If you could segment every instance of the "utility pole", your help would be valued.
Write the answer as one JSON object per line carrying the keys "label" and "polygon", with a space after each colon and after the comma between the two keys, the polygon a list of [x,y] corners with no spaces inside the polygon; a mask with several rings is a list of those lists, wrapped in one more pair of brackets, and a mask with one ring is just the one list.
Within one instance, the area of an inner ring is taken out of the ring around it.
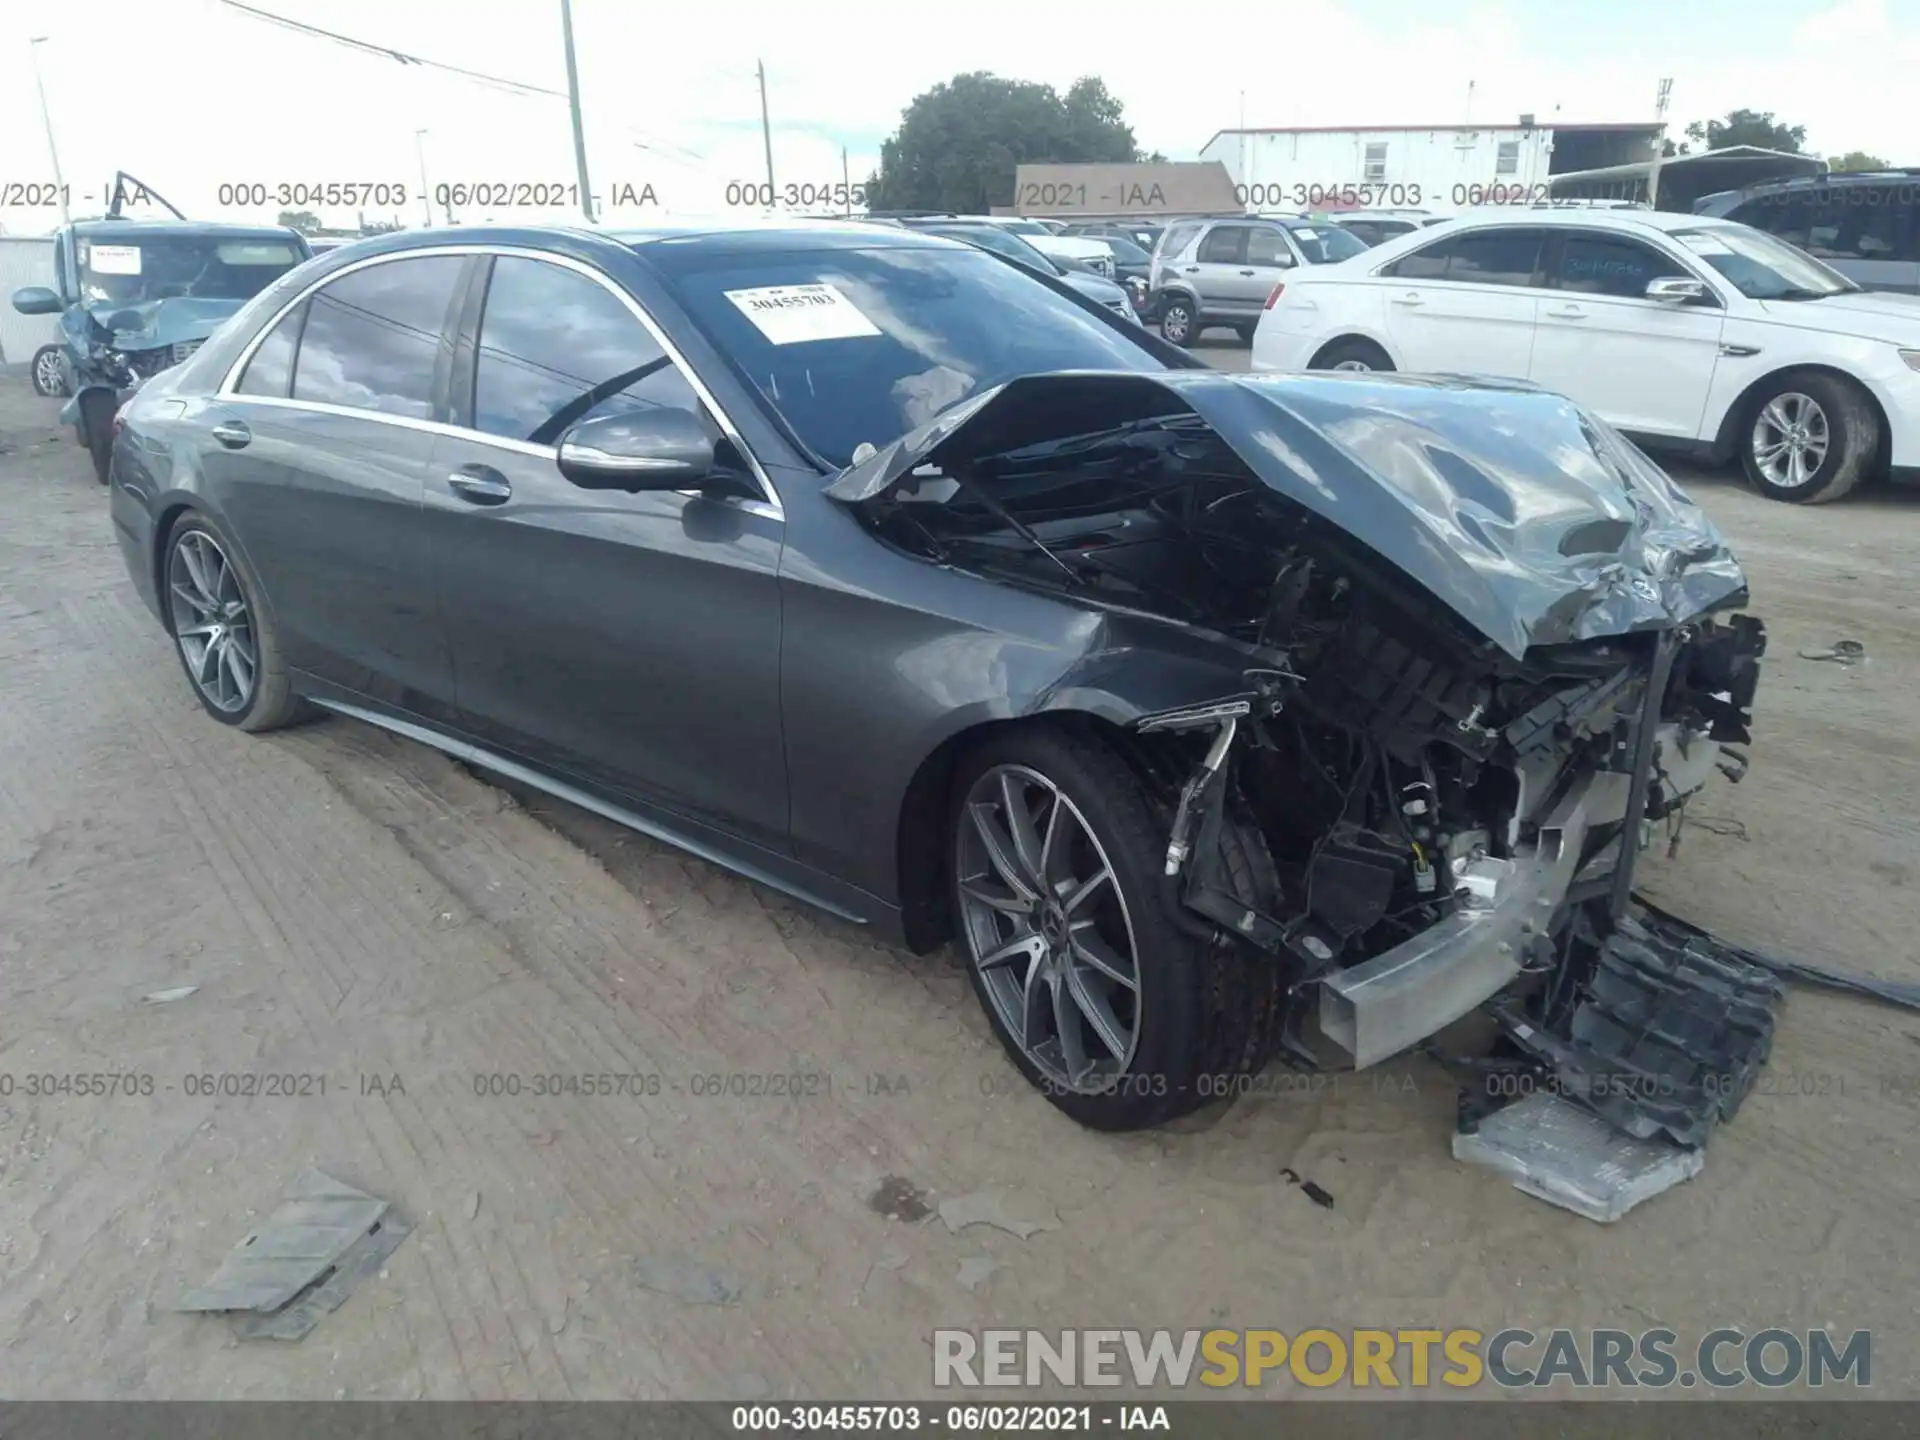
{"label": "utility pole", "polygon": [[1476,82],[1470,79],[1467,86],[1466,99],[1466,108],[1463,123],[1470,125]]}
{"label": "utility pole", "polygon": [[1661,80],[1658,88],[1656,106],[1656,119],[1660,121],[1661,125],[1653,140],[1653,154],[1649,167],[1646,198],[1649,205],[1658,208],[1658,187],[1665,146],[1665,119],[1668,109],[1673,81],[1671,77]]}
{"label": "utility pole", "polygon": [[66,226],[70,219],[66,188],[61,174],[50,114],[37,54],[37,47],[45,42],[48,37],[40,36],[29,39],[29,53],[34,75],[48,147],[61,224]]}
{"label": "utility pole", "polygon": [[573,137],[580,202],[587,222],[594,223],[595,219],[587,163],[572,24],[570,0],[560,0],[561,15]]}
{"label": "utility pole", "polygon": [[[1240,161],[1239,166],[1239,182],[1251,200],[1251,178],[1249,172],[1249,137],[1246,130],[1245,91],[1241,90],[1239,94],[1239,112],[1238,116]],[[1247,208],[1253,208],[1249,202]]]}
{"label": "utility pole", "polygon": [[766,164],[769,208],[773,208],[777,198],[775,184],[764,63],[757,61],[757,73],[762,114],[763,140]]}
{"label": "utility pole", "polygon": [[422,200],[424,223],[427,228],[432,227],[431,194],[424,154],[424,136],[427,132],[425,128],[416,129],[416,146],[422,189]]}

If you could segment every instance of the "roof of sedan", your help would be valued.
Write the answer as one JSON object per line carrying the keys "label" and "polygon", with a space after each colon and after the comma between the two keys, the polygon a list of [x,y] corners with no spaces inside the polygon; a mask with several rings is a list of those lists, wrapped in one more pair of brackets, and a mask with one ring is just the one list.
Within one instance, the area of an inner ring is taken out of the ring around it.
{"label": "roof of sedan", "polygon": [[104,236],[134,237],[139,235],[178,234],[194,236],[212,235],[231,238],[288,239],[297,234],[290,227],[226,222],[167,219],[141,219],[123,217],[75,220],[71,226],[77,235],[90,238]]}
{"label": "roof of sedan", "polygon": [[1723,226],[1730,222],[1703,215],[1660,211],[1646,208],[1594,208],[1575,206],[1545,206],[1541,207],[1508,207],[1462,210],[1445,217],[1459,222],[1480,225],[1543,225],[1625,229],[1644,227],[1666,231]]}
{"label": "roof of sedan", "polygon": [[867,223],[859,219],[824,218],[816,220],[773,217],[765,219],[684,220],[641,228],[626,228],[605,232],[612,238],[637,248],[658,244],[694,245],[719,252],[743,252],[833,248],[924,248],[952,243],[898,226]]}

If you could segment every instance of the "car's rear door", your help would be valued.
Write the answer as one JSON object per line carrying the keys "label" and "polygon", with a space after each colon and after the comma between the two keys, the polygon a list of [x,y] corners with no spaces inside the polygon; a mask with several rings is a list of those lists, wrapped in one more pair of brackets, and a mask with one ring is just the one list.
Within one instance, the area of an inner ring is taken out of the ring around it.
{"label": "car's rear door", "polygon": [[500,253],[473,281],[463,321],[463,342],[454,366],[453,411],[459,434],[444,435],[435,447],[425,503],[432,534],[432,559],[466,728],[484,743],[607,794],[676,812],[776,849],[788,849],[787,790],[779,710],[780,601],[778,576],[785,522],[775,496],[748,502],[672,492],[632,494],[576,488],[555,466],[558,432],[581,419],[656,406],[681,407],[699,415],[723,448],[729,445],[702,390],[632,299],[608,277],[577,262],[529,253]]}
{"label": "car's rear door", "polygon": [[319,680],[394,708],[439,718],[451,711],[451,669],[426,570],[422,494],[445,396],[453,307],[467,259],[460,255],[410,256],[402,253],[346,269],[283,314],[241,358],[226,390],[208,400],[201,471],[266,592],[290,665]]}
{"label": "car's rear door", "polygon": [[1256,316],[1260,305],[1249,302],[1247,249],[1249,236],[1254,227],[1247,224],[1224,223],[1213,226],[1198,244],[1193,261],[1184,269],[1198,296],[1202,309],[1210,316]]}
{"label": "car's rear door", "polygon": [[1556,232],[1548,248],[1546,266],[1550,289],[1541,296],[1529,375],[1533,382],[1572,397],[1621,429],[1690,441],[1697,435],[1718,360],[1726,310],[1718,298],[1674,304],[1645,298],[1647,284],[1662,278],[1703,279],[1707,267],[1692,267],[1648,239],[1619,232],[1570,228]]}
{"label": "car's rear door", "polygon": [[1475,230],[1450,232],[1405,255],[1383,271],[1384,322],[1404,370],[1526,379],[1529,371],[1545,232],[1530,226],[1494,226]]}

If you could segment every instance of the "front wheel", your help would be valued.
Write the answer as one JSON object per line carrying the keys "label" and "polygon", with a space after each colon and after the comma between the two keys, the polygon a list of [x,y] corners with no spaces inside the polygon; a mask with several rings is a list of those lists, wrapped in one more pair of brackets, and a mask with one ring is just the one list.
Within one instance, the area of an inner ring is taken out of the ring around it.
{"label": "front wheel", "polygon": [[1751,487],[1768,498],[1793,503],[1829,503],[1853,491],[1871,475],[1880,445],[1880,417],[1866,397],[1853,385],[1828,375],[1805,374],[1780,378],[1756,399],[1742,449],[1743,467]]}
{"label": "front wheel", "polygon": [[952,891],[972,984],[1005,1051],[1026,1078],[1069,1117],[1098,1130],[1130,1130],[1159,1124],[1230,1092],[1234,1080],[1264,1061],[1281,991],[1275,963],[1226,936],[1205,937],[1174,923],[1172,889],[1163,875],[1169,816],[1150,799],[1137,775],[1099,738],[1034,727],[1004,734],[975,750],[960,767],[953,797]]}

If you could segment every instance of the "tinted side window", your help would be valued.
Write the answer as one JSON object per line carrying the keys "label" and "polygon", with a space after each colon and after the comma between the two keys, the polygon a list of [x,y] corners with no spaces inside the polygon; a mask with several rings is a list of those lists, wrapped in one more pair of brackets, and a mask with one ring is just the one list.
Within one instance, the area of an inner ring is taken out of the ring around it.
{"label": "tinted side window", "polygon": [[1800,190],[1760,196],[1743,204],[1730,213],[1729,218],[1775,235],[1804,248],[1814,213],[1813,195],[1808,191]]}
{"label": "tinted side window", "polygon": [[1560,289],[1582,293],[1642,299],[1648,284],[1656,278],[1688,276],[1687,269],[1643,244],[1626,237],[1592,232],[1576,232],[1565,235],[1555,279]]}
{"label": "tinted side window", "polygon": [[322,288],[310,302],[307,322],[299,344],[293,398],[421,419],[430,419],[432,382],[444,324],[464,262],[458,255],[387,261],[349,274]]}
{"label": "tinted side window", "polygon": [[1285,240],[1278,231],[1262,228],[1254,228],[1248,232],[1246,258],[1247,264],[1263,266],[1292,266],[1294,260]]}
{"label": "tinted side window", "polygon": [[[475,378],[474,427],[487,433],[540,444],[554,443],[561,431],[582,420],[657,406],[673,406],[705,418],[704,409],[690,384],[629,308],[603,284],[575,271],[539,260],[504,255],[495,261],[483,312]],[[719,439],[718,428],[709,423],[709,432]]]}
{"label": "tinted side window", "polygon": [[1244,262],[1249,226],[1223,225],[1210,230],[1198,248],[1196,260],[1203,263],[1240,263]]}
{"label": "tinted side window", "polygon": [[1387,268],[1383,273],[1399,278],[1411,280],[1444,280],[1453,248],[1454,241],[1444,240],[1408,254]]}
{"label": "tinted side window", "polygon": [[1912,195],[1909,187],[1881,187],[1853,186],[1835,191],[1816,207],[1803,248],[1825,260],[1891,261],[1899,258],[1902,246],[1901,227],[1903,208],[1911,213],[1911,200],[1903,207],[1895,204],[1896,195]]}
{"label": "tinted side window", "polygon": [[1513,286],[1526,286],[1534,283],[1544,236],[1540,231],[1516,229],[1498,229],[1460,236],[1451,242],[1451,254],[1445,279],[1454,281]]}
{"label": "tinted side window", "polygon": [[278,398],[288,398],[301,328],[308,308],[303,302],[289,312],[263,339],[248,362],[237,387],[238,393]]}

